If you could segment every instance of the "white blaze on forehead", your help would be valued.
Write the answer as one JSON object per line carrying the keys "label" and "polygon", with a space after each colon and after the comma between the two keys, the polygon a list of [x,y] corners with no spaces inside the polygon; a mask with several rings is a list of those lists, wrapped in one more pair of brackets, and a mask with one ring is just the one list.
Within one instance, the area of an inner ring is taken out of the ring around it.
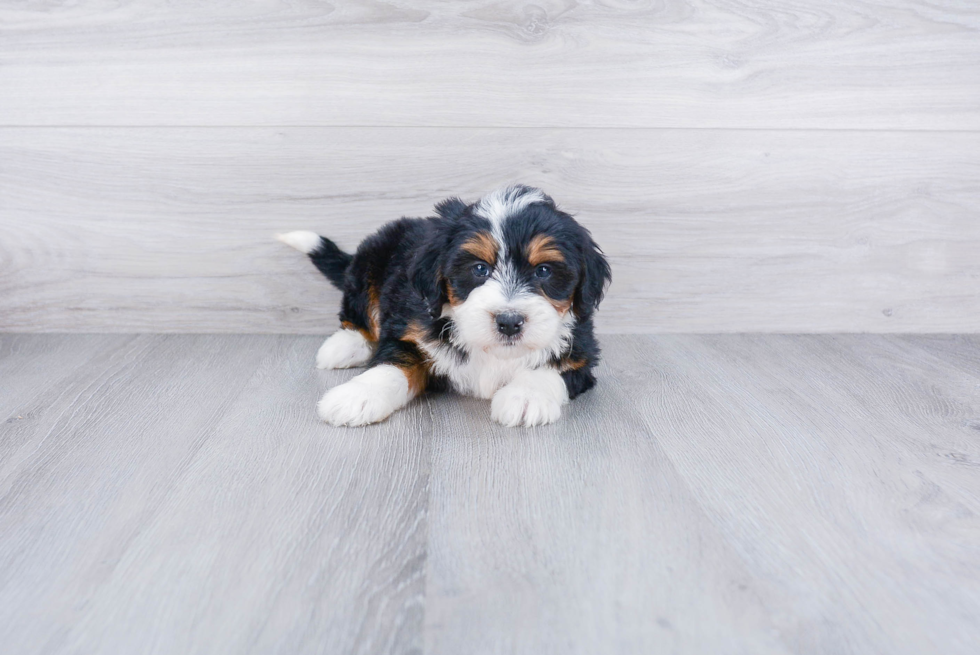
{"label": "white blaze on forehead", "polygon": [[502,258],[506,251],[503,236],[503,225],[506,219],[513,215],[518,213],[530,205],[539,202],[546,202],[547,198],[541,190],[536,188],[519,186],[511,186],[490,192],[478,201],[475,213],[490,221],[492,234],[499,246],[498,258]]}

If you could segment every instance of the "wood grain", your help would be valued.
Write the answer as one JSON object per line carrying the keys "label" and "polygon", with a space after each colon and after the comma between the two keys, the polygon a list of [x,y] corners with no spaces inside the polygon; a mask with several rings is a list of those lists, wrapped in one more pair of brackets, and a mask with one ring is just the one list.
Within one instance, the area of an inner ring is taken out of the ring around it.
{"label": "wood grain", "polygon": [[695,499],[695,490],[679,475],[659,442],[658,431],[647,428],[635,402],[660,383],[647,361],[638,357],[626,375],[621,372],[631,338],[608,338],[605,359],[600,385],[569,405],[560,424],[532,430],[507,429],[491,424],[486,403],[472,400],[454,401],[434,418],[426,605],[426,653],[576,654],[595,653],[781,653],[769,602],[731,544],[727,542]]}
{"label": "wood grain", "polygon": [[[774,336],[664,337],[649,341],[663,377],[659,393],[637,397],[650,424],[660,426],[666,451],[695,490],[702,506],[742,554],[744,562],[774,598],[771,607],[790,608],[775,615],[781,637],[791,652],[967,652],[978,637],[975,620],[948,627],[923,618],[936,607],[967,607],[965,615],[977,616],[975,603],[980,596],[980,568],[950,565],[949,553],[972,560],[977,552],[975,517],[980,506],[980,480],[943,455],[951,448],[973,463],[980,455],[964,420],[980,411],[975,398],[963,397],[963,385],[978,386],[978,376],[936,376],[936,366],[924,365],[908,348],[894,348],[886,338]],[[976,338],[963,342],[963,352],[976,353]]]}
{"label": "wood grain", "polygon": [[720,653],[972,655],[980,636],[980,401],[980,338],[973,336],[810,335],[607,336],[597,387],[568,406],[560,423],[539,429],[505,429],[490,423],[488,403],[447,394],[426,397],[377,427],[339,430],[318,422],[311,410],[321,390],[355,374],[313,370],[317,339],[307,337],[154,335],[0,335],[0,628],[6,651],[20,653],[423,653],[432,654]]}
{"label": "wood grain", "polygon": [[329,235],[349,250],[380,224],[403,215],[426,215],[437,200],[456,193],[470,200],[501,184],[518,181],[542,186],[591,230],[612,261],[614,281],[599,316],[603,332],[871,331],[876,332],[975,332],[980,330],[980,134],[682,130],[577,130],[252,128],[0,129],[0,331],[331,332],[340,297],[300,255],[271,239],[276,232],[307,228]]}
{"label": "wood grain", "polygon": [[337,125],[537,127],[692,127],[977,130],[980,126],[980,7],[965,2],[901,0],[803,2],[684,0],[586,3],[553,0],[532,4],[499,1],[294,3],[277,0],[259,3],[138,2],[119,4],[92,0],[66,4],[8,2],[0,5],[0,90],[0,125]]}
{"label": "wood grain", "polygon": [[[980,636],[980,478],[975,474],[980,452],[975,440],[980,375],[950,370],[954,363],[916,353],[917,338],[770,336],[674,336],[607,338],[600,386],[572,406],[562,424],[524,433],[486,427],[486,409],[468,400],[443,413],[434,430],[426,614],[426,645],[431,653],[592,653],[596,652],[971,653]],[[954,352],[976,361],[980,341],[960,338]]]}
{"label": "wood grain", "polygon": [[[24,455],[0,477],[0,628],[10,652],[153,652],[157,653],[330,652],[358,653],[411,652],[421,643],[427,456],[428,413],[423,402],[383,426],[354,431],[330,430],[317,422],[312,411],[318,394],[351,373],[316,373],[311,365],[318,340],[276,337],[118,337],[116,350],[12,410],[25,418],[3,424],[3,443],[16,442]],[[56,350],[73,337],[34,337],[34,343]],[[14,379],[33,375],[30,366],[14,364],[4,371]],[[23,345],[25,338],[3,336],[0,352],[12,341]],[[87,337],[95,350],[108,337]]]}

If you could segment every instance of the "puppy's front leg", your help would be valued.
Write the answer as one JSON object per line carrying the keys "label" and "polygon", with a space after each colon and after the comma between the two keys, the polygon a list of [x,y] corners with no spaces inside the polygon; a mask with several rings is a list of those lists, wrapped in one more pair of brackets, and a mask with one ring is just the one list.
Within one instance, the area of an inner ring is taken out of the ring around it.
{"label": "puppy's front leg", "polygon": [[399,409],[405,406],[417,393],[409,383],[409,379],[401,367],[389,364],[380,364],[346,382],[327,391],[317,406],[317,413],[321,419],[333,425],[359,426],[382,421]]}
{"label": "puppy's front leg", "polygon": [[318,415],[325,421],[334,425],[360,426],[384,420],[425,390],[429,379],[429,362],[415,344],[397,339],[383,338],[378,344],[370,369],[347,382],[328,391],[317,405]]}
{"label": "puppy's front leg", "polygon": [[354,329],[343,328],[328,337],[318,350],[316,357],[316,365],[318,369],[338,369],[362,366],[369,361],[373,353],[372,345],[361,331]]}
{"label": "puppy's front leg", "polygon": [[568,394],[565,382],[557,370],[549,368],[522,371],[515,376],[512,381],[497,391],[491,401],[491,418],[509,428],[522,425],[528,427],[553,423],[560,417],[561,406],[568,401]]}

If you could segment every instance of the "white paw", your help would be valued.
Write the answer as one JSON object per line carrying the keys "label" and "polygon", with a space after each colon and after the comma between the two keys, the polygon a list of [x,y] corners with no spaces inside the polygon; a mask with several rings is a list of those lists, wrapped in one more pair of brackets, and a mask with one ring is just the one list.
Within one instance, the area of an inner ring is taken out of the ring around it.
{"label": "white paw", "polygon": [[318,369],[335,369],[355,367],[365,364],[371,358],[373,351],[370,342],[357,330],[342,329],[330,336],[320,347],[316,356],[316,365]]}
{"label": "white paw", "polygon": [[498,423],[510,427],[522,426],[529,427],[548,424],[557,421],[561,413],[561,407],[567,400],[567,390],[563,380],[556,371],[549,369],[526,371],[516,376],[512,382],[498,390],[494,395],[491,402],[491,418]]}
{"label": "white paw", "polygon": [[317,406],[317,413],[322,420],[336,426],[344,425],[356,426],[380,422],[408,403],[412,398],[407,379],[399,368],[389,365],[381,365],[370,369],[347,382],[327,391]]}

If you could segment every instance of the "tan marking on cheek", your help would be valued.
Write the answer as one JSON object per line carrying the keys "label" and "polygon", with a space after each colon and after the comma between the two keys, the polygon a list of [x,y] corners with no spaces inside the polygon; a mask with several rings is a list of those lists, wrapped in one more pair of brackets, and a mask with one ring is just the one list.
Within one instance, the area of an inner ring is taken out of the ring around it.
{"label": "tan marking on cheek", "polygon": [[406,377],[410,389],[415,396],[421,393],[426,389],[429,376],[429,365],[426,361],[421,363],[405,364],[398,364],[397,366]]}
{"label": "tan marking on cheek", "polygon": [[587,360],[583,358],[583,359],[574,360],[569,358],[565,358],[560,361],[560,371],[565,372],[577,370],[583,368],[587,364]]}
{"label": "tan marking on cheek", "polygon": [[571,299],[557,300],[546,296],[549,302],[555,309],[560,315],[564,316],[568,312],[571,307],[572,303]]}
{"label": "tan marking on cheek", "polygon": [[528,262],[533,266],[537,266],[544,263],[551,262],[565,262],[564,257],[560,250],[555,246],[554,242],[550,236],[540,234],[533,237],[528,244],[526,251]]}
{"label": "tan marking on cheek", "polygon": [[459,305],[461,301],[456,297],[451,285],[447,284],[446,286],[447,290],[447,298],[450,305],[455,307],[455,306]]}
{"label": "tan marking on cheek", "polygon": [[461,249],[477,257],[491,265],[495,265],[498,251],[496,242],[490,234],[486,232],[478,232],[461,246]]}

